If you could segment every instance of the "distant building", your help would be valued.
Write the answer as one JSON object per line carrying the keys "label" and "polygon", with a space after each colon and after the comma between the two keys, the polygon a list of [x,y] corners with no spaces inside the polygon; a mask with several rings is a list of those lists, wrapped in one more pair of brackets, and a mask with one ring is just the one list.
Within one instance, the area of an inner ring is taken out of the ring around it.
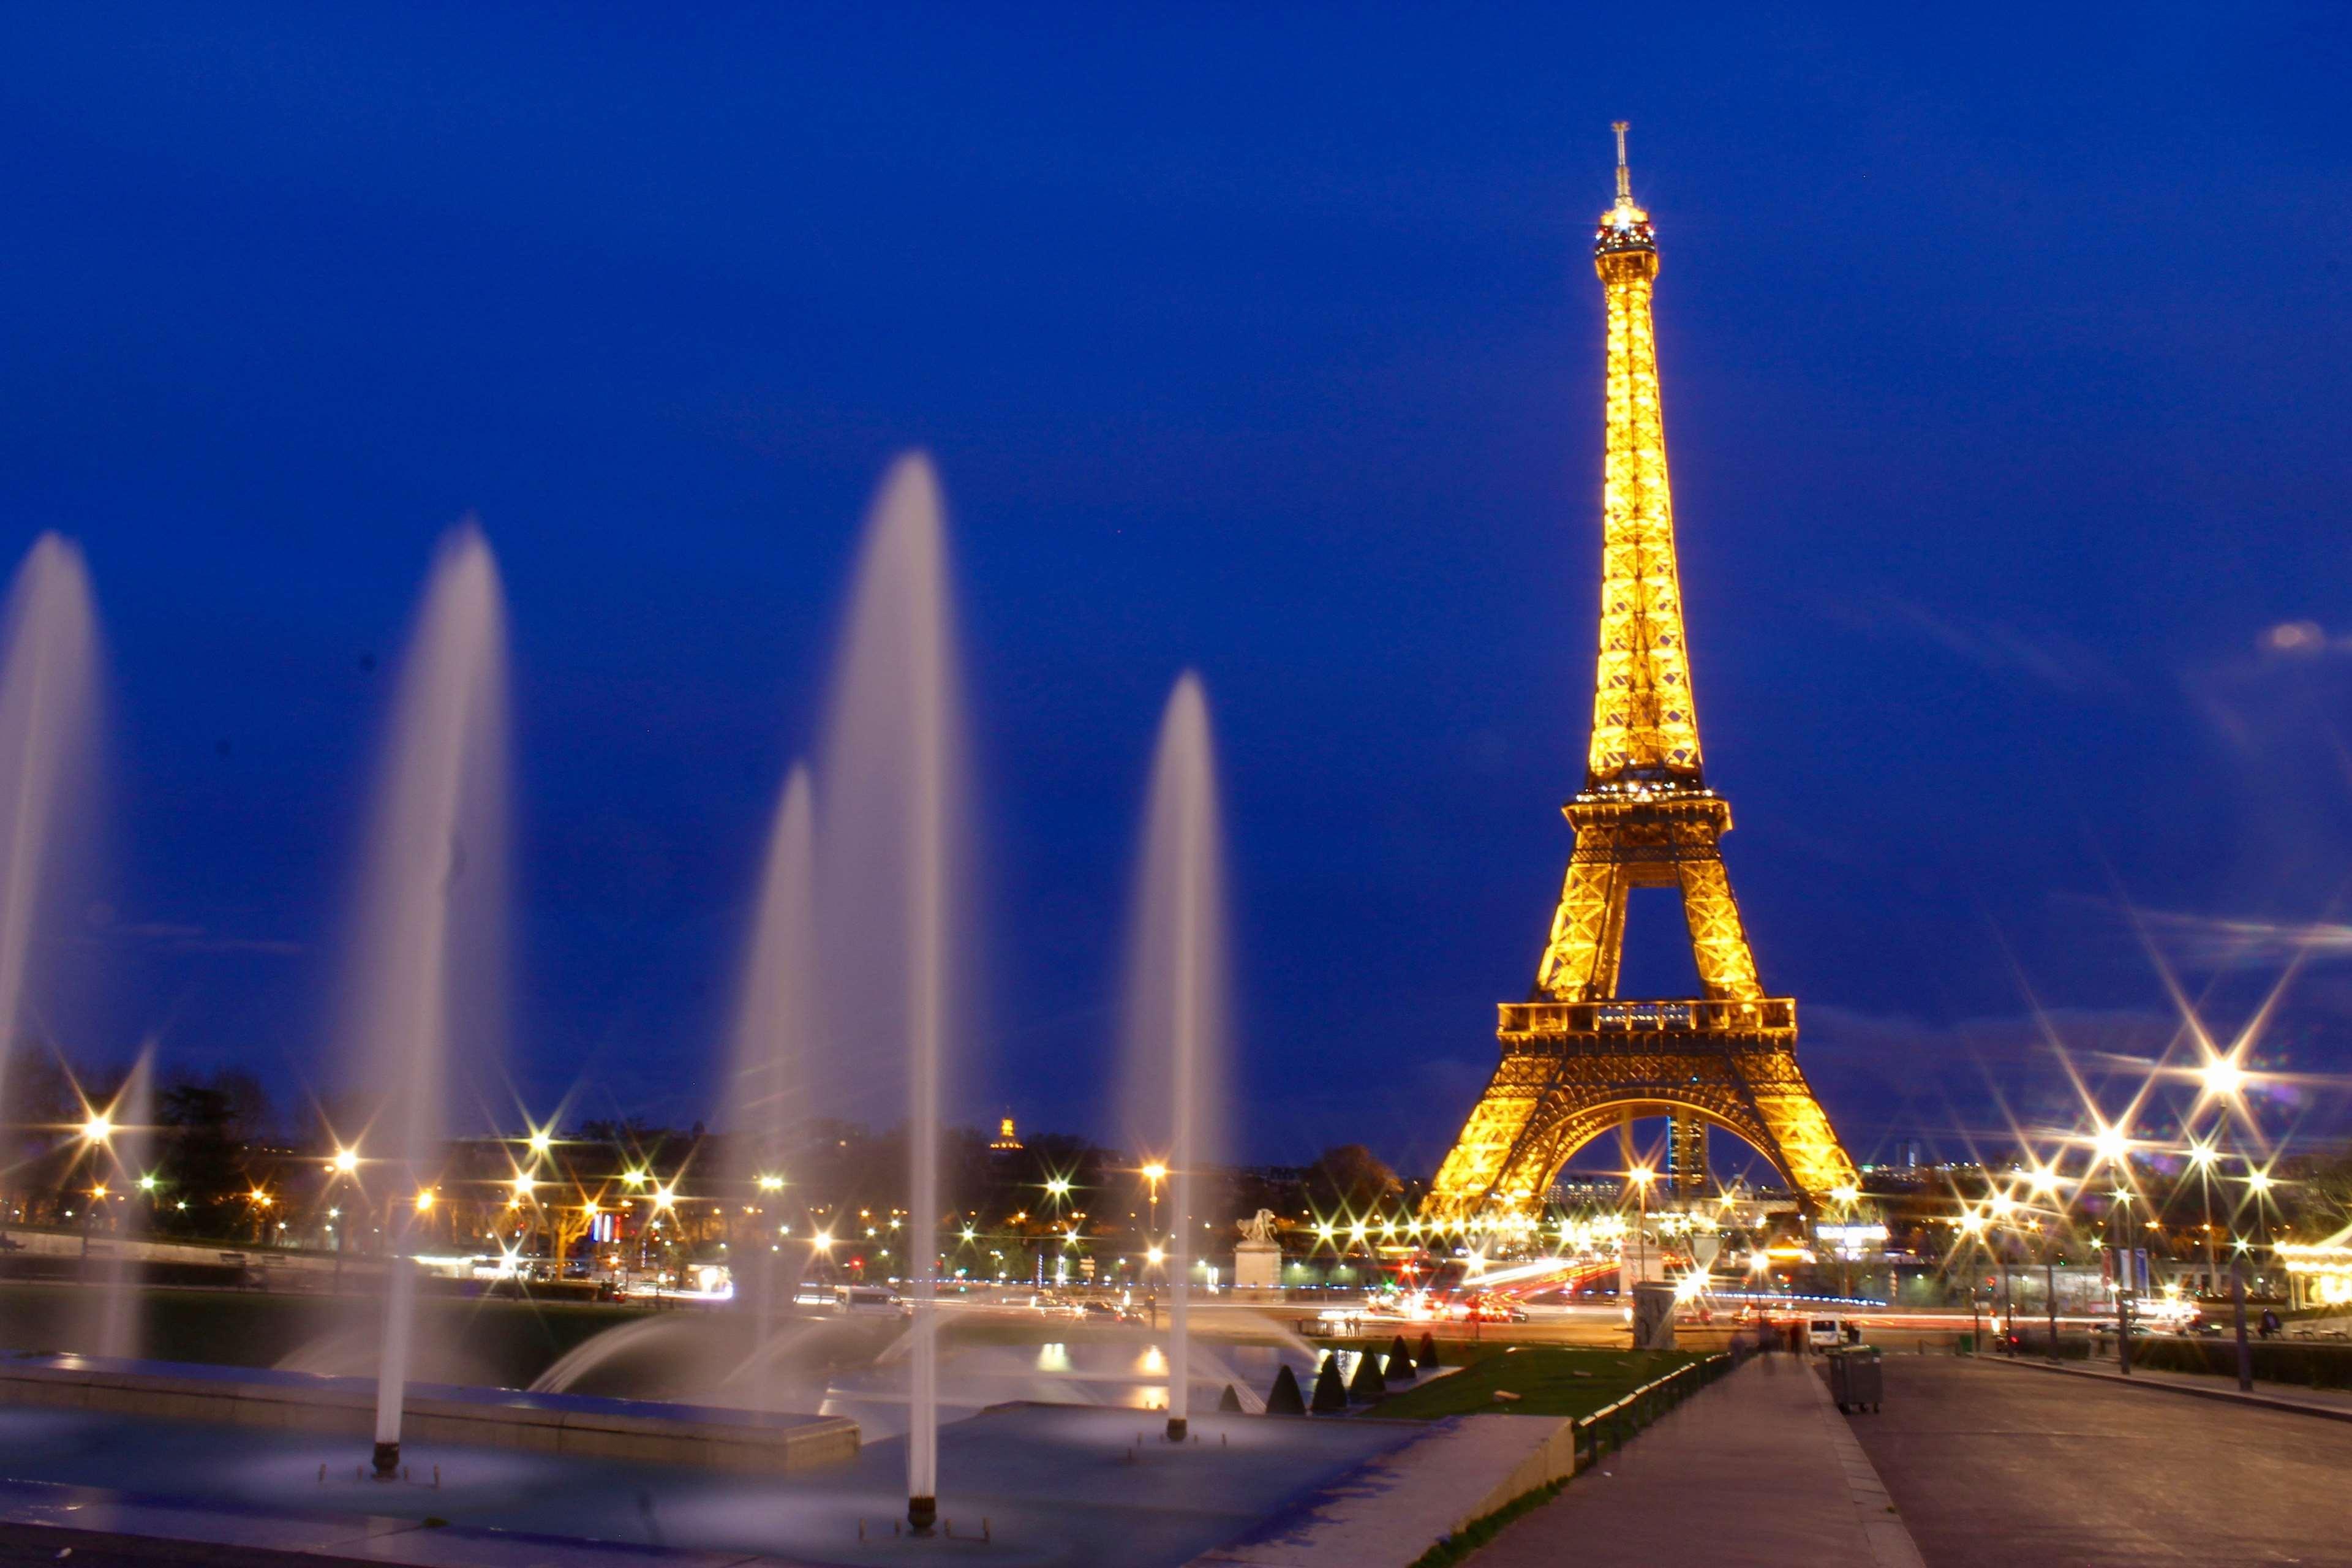
{"label": "distant building", "polygon": [[999,1152],[1013,1152],[1021,1151],[1024,1146],[1017,1137],[1014,1118],[1009,1113],[1001,1118],[997,1138],[990,1145],[992,1151]]}

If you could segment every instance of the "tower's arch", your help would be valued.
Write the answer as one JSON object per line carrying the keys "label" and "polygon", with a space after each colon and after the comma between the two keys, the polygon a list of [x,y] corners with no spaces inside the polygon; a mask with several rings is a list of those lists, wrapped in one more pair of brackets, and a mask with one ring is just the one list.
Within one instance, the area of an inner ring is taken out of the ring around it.
{"label": "tower's arch", "polygon": [[1507,1191],[1527,1191],[1540,1194],[1556,1181],[1563,1168],[1591,1142],[1631,1121],[1664,1118],[1675,1120],[1689,1119],[1735,1136],[1757,1151],[1792,1188],[1799,1185],[1779,1152],[1769,1131],[1759,1125],[1751,1113],[1727,1112],[1718,1105],[1693,1097],[1611,1099],[1548,1117],[1530,1130],[1530,1137],[1497,1186]]}

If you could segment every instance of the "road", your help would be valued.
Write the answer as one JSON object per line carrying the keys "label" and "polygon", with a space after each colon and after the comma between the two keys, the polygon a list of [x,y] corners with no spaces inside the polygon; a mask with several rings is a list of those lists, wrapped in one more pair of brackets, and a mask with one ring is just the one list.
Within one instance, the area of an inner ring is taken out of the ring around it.
{"label": "road", "polygon": [[1885,1412],[1849,1419],[1930,1568],[2243,1563],[2352,1564],[2352,1539],[2345,1510],[2345,1478],[2352,1473],[2352,1424],[1944,1356],[1887,1355]]}

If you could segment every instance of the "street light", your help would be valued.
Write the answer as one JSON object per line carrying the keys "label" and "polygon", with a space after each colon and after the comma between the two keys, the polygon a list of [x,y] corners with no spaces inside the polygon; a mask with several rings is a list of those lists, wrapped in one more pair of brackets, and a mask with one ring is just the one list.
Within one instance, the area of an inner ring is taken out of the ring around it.
{"label": "street light", "polygon": [[1154,1161],[1141,1167],[1140,1173],[1149,1184],[1149,1210],[1147,1229],[1156,1235],[1156,1209],[1160,1185],[1168,1174],[1168,1169],[1164,1163]]}
{"label": "street light", "polygon": [[2247,1075],[2237,1060],[2235,1053],[2213,1056],[2198,1069],[2207,1098],[2234,1101],[2245,1085]]}
{"label": "street light", "polygon": [[110,1116],[103,1112],[93,1111],[80,1127],[80,1135],[87,1143],[100,1144],[107,1142],[115,1129]]}

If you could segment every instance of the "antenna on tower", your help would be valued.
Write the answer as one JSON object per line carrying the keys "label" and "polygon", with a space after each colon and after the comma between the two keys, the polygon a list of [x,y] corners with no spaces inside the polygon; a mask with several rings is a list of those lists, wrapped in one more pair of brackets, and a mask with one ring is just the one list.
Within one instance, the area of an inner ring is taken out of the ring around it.
{"label": "antenna on tower", "polygon": [[1619,121],[1612,122],[1617,149],[1616,183],[1618,199],[1622,203],[1631,203],[1630,178],[1626,150],[1626,134],[1630,122]]}

